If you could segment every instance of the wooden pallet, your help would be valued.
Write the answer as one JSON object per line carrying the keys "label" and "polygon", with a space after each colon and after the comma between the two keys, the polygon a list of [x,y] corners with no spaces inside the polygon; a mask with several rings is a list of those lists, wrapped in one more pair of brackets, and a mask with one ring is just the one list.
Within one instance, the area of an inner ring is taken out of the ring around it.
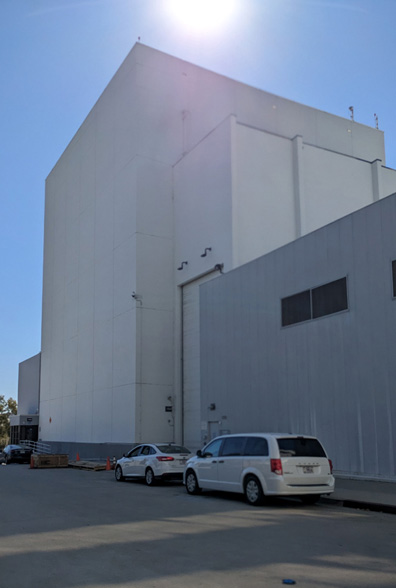
{"label": "wooden pallet", "polygon": [[95,471],[106,470],[106,464],[104,463],[95,462],[79,460],[80,461],[69,461],[68,465],[73,468],[86,470]]}
{"label": "wooden pallet", "polygon": [[31,459],[31,468],[39,468],[37,469],[46,468],[51,468],[68,467],[68,455],[64,454],[32,454]]}

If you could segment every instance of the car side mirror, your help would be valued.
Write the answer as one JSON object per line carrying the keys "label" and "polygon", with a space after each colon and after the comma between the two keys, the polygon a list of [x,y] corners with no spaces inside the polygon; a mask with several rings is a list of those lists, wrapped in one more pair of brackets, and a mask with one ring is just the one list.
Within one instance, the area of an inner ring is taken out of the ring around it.
{"label": "car side mirror", "polygon": [[203,457],[202,452],[200,449],[198,451],[197,449],[196,455],[199,457]]}

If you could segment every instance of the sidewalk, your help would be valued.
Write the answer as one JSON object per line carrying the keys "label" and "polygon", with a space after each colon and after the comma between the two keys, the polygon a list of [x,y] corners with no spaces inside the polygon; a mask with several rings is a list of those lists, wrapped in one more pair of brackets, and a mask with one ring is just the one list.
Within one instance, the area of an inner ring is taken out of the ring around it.
{"label": "sidewalk", "polygon": [[327,497],[323,497],[322,500],[342,503],[344,507],[359,508],[363,508],[396,514],[396,482],[389,482],[360,480],[336,477],[335,492]]}

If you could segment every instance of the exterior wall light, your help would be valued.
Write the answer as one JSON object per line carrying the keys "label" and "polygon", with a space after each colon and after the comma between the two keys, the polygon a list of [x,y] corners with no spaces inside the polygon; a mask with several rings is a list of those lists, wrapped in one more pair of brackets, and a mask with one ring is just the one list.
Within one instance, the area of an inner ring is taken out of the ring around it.
{"label": "exterior wall light", "polygon": [[203,254],[201,254],[201,256],[202,258],[207,256],[207,253],[213,250],[212,249],[211,247],[206,247]]}

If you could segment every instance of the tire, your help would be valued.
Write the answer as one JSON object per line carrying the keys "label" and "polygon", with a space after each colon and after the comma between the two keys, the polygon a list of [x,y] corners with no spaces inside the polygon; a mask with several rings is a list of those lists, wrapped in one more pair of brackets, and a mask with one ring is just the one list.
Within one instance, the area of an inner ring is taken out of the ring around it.
{"label": "tire", "polygon": [[120,482],[124,480],[124,477],[121,466],[119,465],[117,465],[115,471],[115,477],[116,481]]}
{"label": "tire", "polygon": [[194,495],[198,494],[201,490],[198,484],[198,481],[196,475],[193,470],[188,470],[186,474],[186,479],[185,483],[187,492],[190,494]]}
{"label": "tire", "polygon": [[245,480],[244,487],[244,492],[246,500],[250,505],[255,506],[261,505],[264,499],[264,495],[261,484],[257,477],[253,475],[248,475]]}
{"label": "tire", "polygon": [[300,498],[303,503],[303,504],[310,505],[316,504],[320,498],[320,495],[312,494],[314,495],[306,495],[300,496]]}
{"label": "tire", "polygon": [[145,479],[146,485],[151,486],[153,486],[155,483],[155,478],[153,470],[151,468],[147,468],[145,474]]}

